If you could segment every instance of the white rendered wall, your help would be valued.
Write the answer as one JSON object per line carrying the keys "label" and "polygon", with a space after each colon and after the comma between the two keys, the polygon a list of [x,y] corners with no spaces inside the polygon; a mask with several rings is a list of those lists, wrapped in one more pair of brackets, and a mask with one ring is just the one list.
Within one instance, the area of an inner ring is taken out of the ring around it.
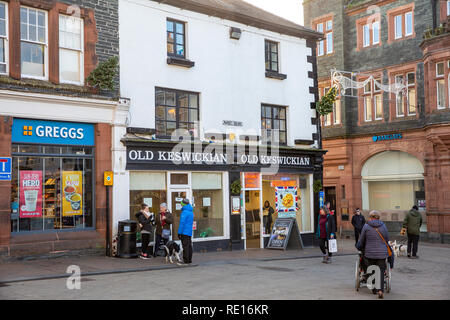
{"label": "white rendered wall", "polygon": [[[284,35],[197,13],[145,0],[119,0],[120,67],[121,95],[131,99],[129,127],[155,128],[155,101],[154,92],[156,86],[200,93],[200,121],[201,137],[206,132],[230,132],[239,133],[238,128],[223,126],[222,120],[232,120],[244,122],[240,133],[257,134],[261,134],[261,103],[281,105],[288,107],[287,125],[289,146],[294,146],[294,139],[311,140],[316,128],[311,122],[311,117],[315,117],[315,110],[310,109],[310,103],[314,101],[314,95],[309,93],[309,87],[313,85],[313,80],[308,77],[308,71],[312,71],[312,65],[307,62],[307,55],[311,55],[311,49],[306,47],[306,40]],[[166,30],[166,18],[172,18],[186,22],[186,58],[195,62],[195,67],[189,68],[167,65]],[[287,79],[283,80],[265,78],[265,61],[264,39],[280,42],[279,49],[280,73],[287,74]],[[229,30],[231,26],[240,28],[242,32],[240,40],[229,39]]]}

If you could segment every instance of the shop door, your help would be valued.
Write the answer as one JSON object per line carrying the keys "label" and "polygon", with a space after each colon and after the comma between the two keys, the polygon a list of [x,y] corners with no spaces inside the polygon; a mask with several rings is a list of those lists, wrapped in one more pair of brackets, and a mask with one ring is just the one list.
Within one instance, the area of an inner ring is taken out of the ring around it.
{"label": "shop door", "polygon": [[190,189],[178,189],[176,190],[169,190],[169,200],[170,198],[169,209],[173,215],[172,234],[172,240],[177,241],[179,240],[177,235],[180,221],[181,210],[182,206],[181,203],[184,198],[186,198],[190,200],[192,206],[194,206],[191,200]]}
{"label": "shop door", "polygon": [[325,187],[325,199],[324,206],[329,200],[330,204],[330,210],[334,210],[335,214],[334,219],[335,217],[336,228],[338,231],[337,221],[338,223],[336,208],[336,188],[334,187]]}
{"label": "shop door", "polygon": [[246,228],[246,248],[261,248],[261,221],[260,216],[260,190],[245,190],[245,206]]}

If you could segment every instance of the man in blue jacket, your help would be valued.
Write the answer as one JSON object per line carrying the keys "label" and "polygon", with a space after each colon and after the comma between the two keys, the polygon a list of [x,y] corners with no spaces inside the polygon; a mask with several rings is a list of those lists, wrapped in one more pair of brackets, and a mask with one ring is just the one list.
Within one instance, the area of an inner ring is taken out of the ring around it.
{"label": "man in blue jacket", "polygon": [[182,243],[183,251],[183,259],[185,264],[189,264],[192,263],[192,242],[191,237],[192,239],[193,221],[194,216],[192,207],[190,204],[188,199],[183,199],[181,203],[182,207],[180,218],[180,223],[178,231],[178,236]]}

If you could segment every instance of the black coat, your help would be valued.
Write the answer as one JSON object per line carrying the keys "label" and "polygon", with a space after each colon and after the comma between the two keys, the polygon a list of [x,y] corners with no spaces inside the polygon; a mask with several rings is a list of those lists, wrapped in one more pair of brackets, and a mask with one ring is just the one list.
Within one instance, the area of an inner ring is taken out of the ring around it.
{"label": "black coat", "polygon": [[355,229],[360,233],[361,233],[362,229],[364,226],[366,222],[366,221],[363,215],[361,214],[355,214],[354,216],[353,214],[352,220],[351,222]]}
{"label": "black coat", "polygon": [[145,218],[147,217],[141,212],[139,212],[135,215],[139,223],[142,225],[141,230],[141,231],[144,230],[150,232],[152,232],[153,227],[155,224],[155,222],[153,214],[150,214],[149,218]]}

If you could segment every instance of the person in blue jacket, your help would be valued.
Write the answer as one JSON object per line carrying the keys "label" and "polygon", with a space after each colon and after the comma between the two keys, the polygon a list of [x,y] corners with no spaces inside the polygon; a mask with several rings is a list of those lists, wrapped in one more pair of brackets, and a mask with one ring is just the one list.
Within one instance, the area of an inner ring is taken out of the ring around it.
{"label": "person in blue jacket", "polygon": [[332,263],[332,254],[328,250],[328,240],[335,238],[335,226],[334,222],[335,222],[334,218],[329,214],[327,207],[323,206],[320,209],[320,213],[318,219],[317,230],[316,235],[319,240],[319,245],[321,250],[323,254],[323,263]]}
{"label": "person in blue jacket", "polygon": [[185,264],[189,264],[192,263],[192,242],[191,237],[192,239],[193,221],[194,216],[192,207],[190,204],[188,199],[183,199],[181,203],[182,207],[180,218],[180,222],[178,232],[178,236],[181,241],[183,249],[183,259]]}

